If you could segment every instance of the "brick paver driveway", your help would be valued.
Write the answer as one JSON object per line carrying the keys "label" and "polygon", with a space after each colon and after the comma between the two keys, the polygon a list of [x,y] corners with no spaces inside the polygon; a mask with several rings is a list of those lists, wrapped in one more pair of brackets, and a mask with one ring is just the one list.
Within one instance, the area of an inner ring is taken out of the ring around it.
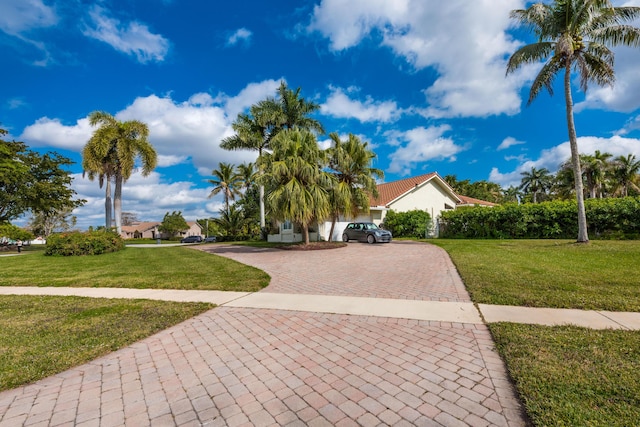
{"label": "brick paver driveway", "polygon": [[[110,355],[26,387],[0,393],[0,426],[30,425],[171,426],[303,425],[370,426],[386,425],[451,426],[525,425],[520,408],[485,325],[420,321],[372,316],[353,316],[295,311],[219,307]],[[327,295],[340,295],[446,301],[468,301],[468,297],[446,254],[435,246],[397,242],[381,245],[351,243],[345,248],[323,251],[288,251],[215,245],[201,248],[266,270],[273,280],[263,292],[309,294],[311,299]]]}

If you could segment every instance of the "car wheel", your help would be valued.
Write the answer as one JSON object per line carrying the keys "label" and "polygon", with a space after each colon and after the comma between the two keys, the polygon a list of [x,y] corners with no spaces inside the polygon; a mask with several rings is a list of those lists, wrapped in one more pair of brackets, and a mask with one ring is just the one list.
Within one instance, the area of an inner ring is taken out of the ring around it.
{"label": "car wheel", "polygon": [[370,245],[371,244],[375,243],[375,237],[371,234],[370,233],[367,237],[367,241]]}
{"label": "car wheel", "polygon": [[348,236],[345,232],[342,237],[342,241],[344,242],[348,242],[349,241],[349,237]]}

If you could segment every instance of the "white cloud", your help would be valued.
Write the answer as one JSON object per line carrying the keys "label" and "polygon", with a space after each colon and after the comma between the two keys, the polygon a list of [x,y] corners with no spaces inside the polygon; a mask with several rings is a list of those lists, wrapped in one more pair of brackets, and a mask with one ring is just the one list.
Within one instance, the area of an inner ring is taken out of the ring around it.
{"label": "white cloud", "polygon": [[237,114],[242,112],[252,105],[268,97],[274,97],[277,89],[283,79],[273,80],[275,79],[270,79],[255,83],[250,83],[238,93],[238,95],[231,97],[222,94],[217,96],[215,101],[224,103],[227,116],[234,120],[237,116]]}
{"label": "white cloud", "polygon": [[454,140],[443,136],[452,129],[449,125],[441,125],[441,126],[425,128],[419,127],[405,132],[391,131],[385,134],[388,138],[387,144],[400,147],[388,156],[391,160],[388,170],[391,173],[399,173],[403,175],[408,175],[417,164],[433,160],[444,160],[455,161],[456,154],[466,149],[465,147],[455,144]]}
{"label": "white cloud", "polygon": [[318,32],[329,39],[331,50],[339,51],[351,48],[370,35],[380,35],[380,45],[388,47],[418,70],[430,67],[435,69],[439,75],[433,85],[424,91],[429,106],[420,112],[426,117],[486,116],[496,114],[515,114],[519,112],[521,103],[519,90],[525,82],[533,76],[531,68],[526,68],[505,79],[506,58],[519,44],[506,33],[513,23],[509,19],[510,10],[524,7],[523,0],[452,0],[445,2],[437,0],[402,0],[391,2],[383,0],[359,0],[347,2],[336,0],[323,0],[314,10],[308,30]]}
{"label": "white cloud", "polygon": [[44,4],[42,0],[3,0],[0,4],[0,29],[8,34],[14,35],[20,35],[32,29],[47,27],[54,25],[58,22],[58,18],[53,8]]}
{"label": "white cloud", "polygon": [[77,121],[75,125],[69,126],[62,124],[60,120],[45,117],[37,119],[35,123],[26,127],[19,138],[29,143],[29,145],[36,147],[54,147],[80,152],[91,136],[94,129],[90,126],[88,118],[84,118]]}
{"label": "white cloud", "polygon": [[640,130],[640,115],[628,119],[623,128],[621,129],[616,132],[617,135],[625,135],[631,132],[636,130]]}
{"label": "white cloud", "polygon": [[249,30],[245,28],[241,28],[237,30],[232,34],[228,38],[226,44],[228,46],[234,46],[239,43],[243,43],[245,45],[249,45],[253,33]]}
{"label": "white cloud", "polygon": [[[542,150],[538,159],[534,160],[527,159],[518,165],[514,171],[502,173],[495,167],[491,170],[489,181],[496,182],[505,188],[512,185],[516,186],[520,184],[522,172],[528,171],[533,167],[538,169],[545,168],[554,173],[558,170],[561,164],[570,159],[571,153],[568,141],[548,149]],[[607,152],[614,156],[633,154],[640,159],[640,139],[628,138],[617,136],[606,138],[589,136],[578,138],[578,145],[580,153],[591,154],[598,150],[602,152]]]}
{"label": "white cloud", "polygon": [[516,140],[515,138],[511,137],[506,137],[497,148],[497,152],[508,148],[512,146],[517,145],[525,144],[525,142]]}
{"label": "white cloud", "polygon": [[135,56],[139,62],[144,63],[151,61],[163,61],[169,49],[169,41],[161,35],[151,33],[146,25],[135,21],[127,23],[122,23],[117,19],[109,16],[109,12],[105,9],[99,6],[95,5],[89,11],[90,24],[87,24],[83,32],[87,36],[105,42],[117,50],[126,54]]}
{"label": "white cloud", "polygon": [[[369,122],[380,122],[387,123],[395,121],[403,114],[403,110],[398,107],[395,101],[375,101],[369,95],[362,101],[351,99],[347,93],[341,88],[335,88],[331,87],[331,92],[325,103],[321,105],[321,112],[326,115],[338,118],[354,118],[364,123]],[[350,94],[359,92],[357,88],[350,88],[346,90]]]}

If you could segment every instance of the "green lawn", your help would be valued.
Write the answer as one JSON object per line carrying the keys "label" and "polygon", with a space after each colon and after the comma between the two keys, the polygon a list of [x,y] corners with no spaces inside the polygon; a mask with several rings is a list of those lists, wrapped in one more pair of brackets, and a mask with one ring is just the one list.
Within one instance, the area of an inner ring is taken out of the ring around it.
{"label": "green lawn", "polygon": [[640,312],[640,241],[592,241],[587,245],[557,240],[457,240],[435,239],[429,241],[443,248],[449,253],[474,301],[478,303],[540,307],[568,308]]}
{"label": "green lawn", "polygon": [[56,257],[46,256],[41,252],[30,253],[17,257],[0,257],[0,286],[60,286],[83,287],[111,287],[243,291],[257,291],[268,285],[270,277],[262,271],[219,256],[184,247],[159,247],[157,248],[127,248],[119,252],[95,256],[73,257]]}
{"label": "green lawn", "polygon": [[500,353],[507,362],[508,368],[531,420],[537,426],[640,426],[640,331],[599,331],[567,326],[559,327],[497,323],[489,325]]}
{"label": "green lawn", "polygon": [[[499,352],[505,361],[529,416],[535,426],[625,426],[640,425],[640,331],[599,331],[575,327],[551,327],[505,323],[489,324]],[[479,303],[624,311],[640,311],[639,241],[593,241],[585,246],[568,241],[540,240],[451,240],[438,239],[431,242],[447,250],[458,269],[474,301]]]}
{"label": "green lawn", "polygon": [[0,390],[16,387],[71,368],[123,347],[212,308],[213,304],[197,303],[181,303],[158,301],[97,299],[73,297],[0,296],[0,373]]}

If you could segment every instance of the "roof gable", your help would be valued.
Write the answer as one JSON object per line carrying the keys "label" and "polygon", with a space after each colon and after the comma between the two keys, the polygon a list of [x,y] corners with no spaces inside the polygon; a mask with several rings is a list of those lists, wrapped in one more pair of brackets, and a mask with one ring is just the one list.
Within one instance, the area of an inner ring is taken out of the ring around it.
{"label": "roof gable", "polygon": [[436,172],[431,173],[382,184],[377,185],[379,196],[376,198],[370,198],[370,206],[388,206],[396,200],[403,196],[415,188],[423,185],[431,181],[437,183],[458,203],[463,202],[460,198],[448,184]]}

